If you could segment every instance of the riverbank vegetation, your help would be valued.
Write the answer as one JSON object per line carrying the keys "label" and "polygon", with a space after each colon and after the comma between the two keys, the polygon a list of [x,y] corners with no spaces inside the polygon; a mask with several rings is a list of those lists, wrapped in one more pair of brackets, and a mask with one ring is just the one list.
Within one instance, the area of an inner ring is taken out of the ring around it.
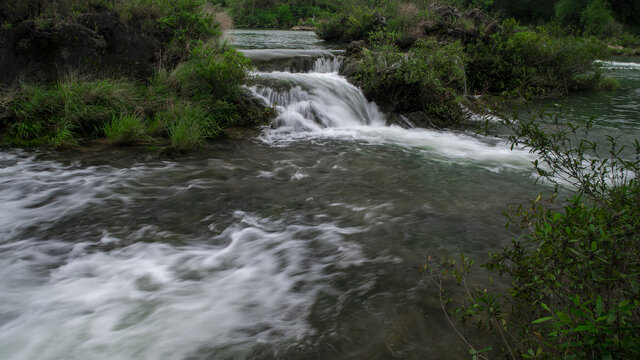
{"label": "riverbank vegetation", "polygon": [[340,8],[341,3],[333,0],[283,0],[269,1],[247,0],[213,0],[212,3],[225,9],[230,13],[236,26],[242,28],[276,28],[287,29],[297,26],[313,26],[323,19],[330,17]]}
{"label": "riverbank vegetation", "polygon": [[[553,196],[545,201],[541,195],[529,204],[514,211],[511,222],[521,227],[523,234],[502,251],[492,255],[484,267],[496,275],[510,277],[511,285],[505,289],[493,291],[489,282],[480,287],[475,288],[466,283],[473,261],[463,256],[426,266],[432,279],[441,291],[443,305],[451,315],[463,321],[472,322],[481,329],[493,334],[507,358],[518,359],[631,359],[640,357],[640,180],[640,144],[637,140],[626,150],[611,137],[607,148],[601,148],[587,137],[591,124],[582,127],[559,121],[557,114],[548,114],[536,119],[507,121],[507,125],[514,131],[512,144],[526,147],[541,158],[534,165],[539,175],[547,182],[568,188],[575,195],[561,203]],[[459,331],[475,359],[487,358],[492,347],[472,343]],[[460,284],[466,295],[450,298],[446,293]]]}
{"label": "riverbank vegetation", "polygon": [[[615,87],[615,81],[603,78],[594,60],[606,58],[606,45],[598,39],[569,35],[549,26],[528,27],[513,19],[502,20],[476,9],[461,11],[455,7],[434,2],[426,11],[413,4],[407,3],[393,11],[397,14],[390,19],[382,16],[369,22],[374,29],[365,40],[353,42],[343,73],[363,88],[365,94],[381,104],[390,103],[393,111],[411,114],[415,123],[420,126],[454,127],[467,126],[470,113],[465,108],[483,108],[481,97],[528,100],[561,96],[575,90]],[[356,38],[362,36],[362,30],[352,31],[330,36]],[[340,28],[334,24],[326,28]],[[432,65],[436,58],[438,66]]]}
{"label": "riverbank vegetation", "polygon": [[[274,112],[254,99],[243,86],[250,70],[249,60],[221,40],[214,13],[209,11],[204,1],[188,0],[173,2],[151,0],[139,2],[35,2],[29,6],[17,5],[4,13],[19,26],[24,20],[37,19],[41,26],[55,28],[58,23],[73,22],[87,11],[115,10],[118,16],[115,20],[116,26],[132,32],[140,31],[150,38],[156,37],[162,40],[162,54],[158,54],[153,72],[146,78],[140,77],[124,68],[103,73],[96,69],[64,72],[55,81],[39,82],[35,79],[9,87],[3,100],[2,123],[3,141],[13,146],[51,146],[57,148],[75,147],[90,139],[105,137],[113,144],[125,145],[149,143],[168,144],[166,154],[181,153],[200,146],[205,139],[222,136],[226,128],[237,126],[252,126],[268,123]],[[125,27],[122,22],[138,20],[137,25]],[[106,63],[110,58],[102,58]]]}

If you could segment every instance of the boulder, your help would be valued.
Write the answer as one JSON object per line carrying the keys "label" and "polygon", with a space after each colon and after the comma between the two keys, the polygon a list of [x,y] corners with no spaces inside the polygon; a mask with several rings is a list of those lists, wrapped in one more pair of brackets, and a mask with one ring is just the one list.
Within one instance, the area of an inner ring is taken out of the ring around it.
{"label": "boulder", "polygon": [[8,85],[17,81],[53,81],[71,71],[79,70],[96,69],[105,50],[106,44],[103,38],[87,28],[77,24],[68,24],[58,25],[37,29],[33,21],[25,21],[14,28],[0,29],[0,84]]}
{"label": "boulder", "polygon": [[359,54],[365,46],[365,41],[363,40],[359,40],[357,41],[353,41],[347,45],[345,53],[346,56],[349,56]]}
{"label": "boulder", "polygon": [[104,13],[83,14],[78,19],[78,23],[102,36],[106,43],[106,50],[102,59],[102,63],[113,70],[140,78],[145,78],[153,73],[155,64],[163,49],[162,41],[158,38],[146,34],[135,26],[123,23],[116,12],[102,12]]}
{"label": "boulder", "polygon": [[29,20],[16,24],[13,28],[0,28],[0,85],[8,86],[18,81],[37,82],[49,82],[57,80],[71,72],[81,72],[119,74],[144,79],[153,74],[159,55],[163,50],[162,34],[149,35],[142,31],[139,26],[123,23],[115,11],[80,15],[78,21],[71,23],[51,23],[40,26]]}

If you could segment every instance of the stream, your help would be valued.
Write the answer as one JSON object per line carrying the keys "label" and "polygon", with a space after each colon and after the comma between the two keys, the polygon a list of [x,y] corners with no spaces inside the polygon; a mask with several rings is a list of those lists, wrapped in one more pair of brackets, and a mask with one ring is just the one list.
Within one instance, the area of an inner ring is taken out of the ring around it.
{"label": "stream", "polygon": [[[226,36],[257,64],[252,92],[279,110],[279,117],[254,138],[211,141],[202,151],[172,161],[150,157],[147,150],[103,147],[74,152],[7,150],[0,151],[0,359],[431,359],[468,359],[468,351],[443,316],[436,288],[418,270],[428,257],[456,256],[462,252],[483,262],[489,252],[498,251],[518,235],[517,228],[505,229],[504,212],[548,189],[531,176],[533,156],[523,149],[512,149],[504,140],[470,133],[387,127],[384,114],[338,73],[341,51],[324,44],[310,32],[235,30]],[[628,138],[640,136],[640,65],[629,60],[608,63],[606,71],[620,80],[622,86],[616,91],[579,93],[561,100],[570,118],[580,122],[595,114],[597,136],[621,134]]]}

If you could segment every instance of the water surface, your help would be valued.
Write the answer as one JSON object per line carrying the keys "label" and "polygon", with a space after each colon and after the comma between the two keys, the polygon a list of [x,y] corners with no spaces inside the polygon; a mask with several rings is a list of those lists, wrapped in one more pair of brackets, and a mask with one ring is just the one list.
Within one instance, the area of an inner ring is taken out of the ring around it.
{"label": "water surface", "polygon": [[[505,229],[502,212],[546,190],[530,176],[532,156],[525,150],[512,150],[502,139],[467,133],[386,127],[384,114],[335,71],[338,54],[310,55],[310,65],[294,71],[258,68],[253,92],[279,109],[279,118],[254,139],[213,141],[202,151],[172,162],[153,159],[142,149],[96,149],[78,153],[7,150],[0,153],[0,358],[24,359],[467,359],[468,353],[442,314],[437,291],[418,270],[428,256],[440,257],[465,253],[480,259],[506,245],[518,232]],[[580,94],[564,100],[576,120],[598,110],[610,117],[601,121],[602,130],[639,134],[633,115],[636,71],[612,70],[624,85],[618,92]],[[308,32],[234,31],[232,41],[242,47],[271,52],[270,48],[323,50],[323,43]]]}

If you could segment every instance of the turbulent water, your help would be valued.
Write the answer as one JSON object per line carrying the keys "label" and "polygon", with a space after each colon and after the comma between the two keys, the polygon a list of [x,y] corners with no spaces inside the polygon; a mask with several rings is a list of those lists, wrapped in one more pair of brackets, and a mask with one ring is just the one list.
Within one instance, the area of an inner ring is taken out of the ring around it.
{"label": "turbulent water", "polygon": [[[201,152],[177,161],[154,160],[146,151],[97,147],[78,154],[11,150],[0,152],[0,359],[310,359],[468,358],[468,352],[443,317],[435,288],[417,270],[428,256],[447,256],[463,252],[481,258],[505,245],[515,233],[505,230],[502,212],[545,189],[530,177],[532,156],[524,150],[511,150],[503,140],[471,134],[385,126],[385,115],[356,88],[337,74],[341,53],[327,50],[313,34],[303,32],[235,31],[231,39],[257,60],[256,83],[251,89],[266,102],[278,108],[280,116],[256,138],[212,142]],[[602,112],[606,116],[600,123],[601,135],[621,129],[627,134],[638,134],[640,71],[613,63],[610,72],[621,79],[621,90],[580,94],[565,101],[567,110],[579,122],[590,112]]]}

